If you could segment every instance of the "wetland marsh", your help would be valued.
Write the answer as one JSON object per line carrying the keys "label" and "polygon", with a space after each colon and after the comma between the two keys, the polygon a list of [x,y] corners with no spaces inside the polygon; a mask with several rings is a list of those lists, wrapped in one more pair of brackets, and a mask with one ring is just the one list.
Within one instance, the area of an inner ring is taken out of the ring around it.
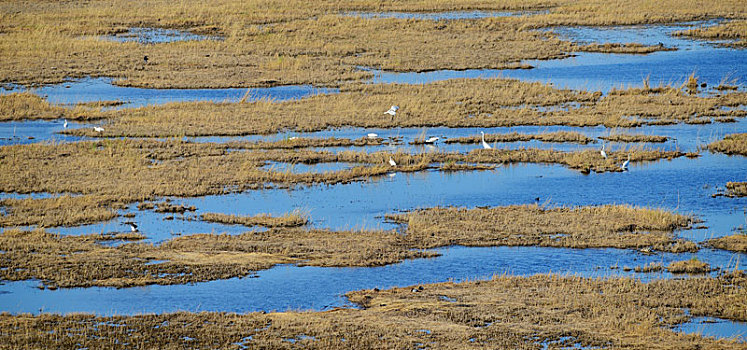
{"label": "wetland marsh", "polygon": [[747,257],[747,51],[745,47],[747,9],[741,1],[686,2],[522,0],[492,3],[471,0],[372,2],[365,1],[273,2],[221,0],[215,3],[105,0],[90,2],[3,3],[0,12],[0,166],[0,349],[29,348],[532,348],[743,348],[747,329],[747,297],[744,268]]}

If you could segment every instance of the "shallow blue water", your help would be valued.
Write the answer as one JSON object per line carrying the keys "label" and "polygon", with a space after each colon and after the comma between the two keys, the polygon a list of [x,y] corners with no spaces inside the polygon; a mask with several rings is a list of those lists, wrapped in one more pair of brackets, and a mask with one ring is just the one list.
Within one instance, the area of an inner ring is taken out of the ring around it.
{"label": "shallow blue water", "polygon": [[[126,103],[115,108],[122,108],[139,107],[147,105],[163,104],[171,102],[196,101],[229,102],[236,102],[248,95],[247,101],[267,100],[280,101],[292,100],[319,94],[338,93],[337,89],[314,87],[310,85],[296,85],[261,88],[193,89],[160,89],[121,87],[112,84],[113,78],[89,78],[75,80],[70,82],[40,87],[31,91],[45,98],[52,103],[66,105],[73,105],[77,103],[101,101],[121,101]],[[4,94],[26,90],[17,86],[10,89],[0,90],[0,94]]]}
{"label": "shallow blue water", "polygon": [[747,340],[747,323],[728,320],[712,317],[694,317],[688,322],[677,326],[674,330],[683,333],[698,334],[705,337],[726,338],[731,338],[743,343]]}
{"label": "shallow blue water", "polygon": [[157,28],[131,28],[126,32],[113,35],[101,36],[102,39],[123,42],[137,42],[143,44],[165,43],[179,41],[219,40],[221,38],[195,34],[187,31],[181,30]]}
{"label": "shallow blue water", "polygon": [[388,18],[405,19],[432,20],[434,21],[443,20],[452,20],[475,19],[494,17],[513,17],[526,16],[544,13],[544,11],[482,11],[476,10],[474,11],[462,11],[440,12],[354,12],[350,12],[342,14],[344,16],[353,16],[370,19],[384,19]]}
{"label": "shallow blue water", "polygon": [[[103,315],[171,312],[176,311],[227,311],[231,312],[304,310],[308,309],[321,310],[347,304],[342,295],[348,291],[371,288],[386,288],[438,282],[471,280],[503,274],[528,275],[539,273],[577,274],[584,276],[633,276],[644,279],[669,277],[669,273],[639,274],[623,271],[623,266],[633,267],[654,262],[666,264],[673,260],[689,259],[692,254],[668,254],[646,255],[619,249],[568,249],[525,247],[472,248],[451,247],[436,250],[443,256],[430,259],[410,260],[389,266],[369,268],[333,268],[282,266],[259,272],[257,278],[232,279],[187,285],[138,287],[125,289],[105,288],[84,288],[56,290],[39,290],[35,281],[7,282],[0,286],[0,309],[15,313],[24,312],[37,313],[41,310],[54,313],[87,312]],[[706,254],[711,265],[727,267],[733,254],[717,251]],[[610,266],[620,266],[613,270]]]}

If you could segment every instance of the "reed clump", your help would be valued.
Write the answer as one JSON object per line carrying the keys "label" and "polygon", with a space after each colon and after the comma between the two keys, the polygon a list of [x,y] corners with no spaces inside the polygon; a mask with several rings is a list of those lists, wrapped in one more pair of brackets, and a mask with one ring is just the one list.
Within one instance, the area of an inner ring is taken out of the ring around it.
{"label": "reed clump", "polygon": [[526,277],[502,275],[486,280],[429,284],[384,290],[374,289],[351,292],[346,296],[362,308],[338,308],[323,312],[304,311],[233,313],[216,312],[149,314],[130,316],[98,316],[87,314],[0,314],[0,343],[9,348],[127,348],[133,345],[163,349],[192,348],[277,348],[300,347],[316,349],[416,348],[421,344],[442,348],[541,348],[545,345],[562,347],[639,348],[661,349],[680,348],[739,348],[741,343],[734,339],[719,339],[693,334],[679,334],[673,331],[674,326],[688,321],[691,316],[706,316],[745,321],[745,275],[738,274],[732,277],[657,280],[647,283],[628,278],[589,278],[553,275],[538,275]]}
{"label": "reed clump", "polygon": [[610,205],[595,207],[575,207],[545,208],[535,205],[468,209],[455,207],[421,209],[403,214],[386,215],[387,219],[407,225],[405,239],[415,247],[426,248],[453,245],[482,246],[542,246],[576,248],[608,247],[623,248],[651,248],[662,251],[694,251],[698,249],[694,243],[675,238],[672,231],[690,227],[693,218],[662,210],[640,208],[617,205]]}
{"label": "reed clump", "polygon": [[634,271],[638,273],[649,273],[662,271],[664,267],[663,267],[662,263],[658,262],[652,262],[643,266],[639,266],[635,267]]}
{"label": "reed clump", "polygon": [[677,47],[666,47],[662,45],[646,45],[638,43],[605,43],[603,44],[596,43],[588,45],[578,46],[577,51],[590,52],[626,54],[647,54],[662,51],[676,51]]}
{"label": "reed clump", "polygon": [[308,216],[301,213],[301,212],[296,211],[277,217],[267,214],[260,214],[253,216],[243,216],[231,215],[220,213],[205,213],[200,215],[200,219],[204,221],[228,224],[237,224],[249,227],[255,226],[272,227],[297,227],[306,225],[309,221]]}
{"label": "reed clump", "polygon": [[667,269],[670,273],[679,274],[687,273],[688,274],[698,274],[707,273],[713,270],[708,263],[700,261],[696,258],[688,260],[676,261],[671,262],[667,267]]}
{"label": "reed clump", "polygon": [[[506,134],[485,134],[484,137],[485,141],[489,143],[498,142],[523,142],[532,140],[536,140],[546,142],[553,142],[562,143],[567,142],[585,144],[595,141],[594,140],[580,133],[576,132],[558,131],[560,132],[553,132],[534,134],[515,133],[517,132]],[[469,137],[463,137],[446,139],[444,142],[448,144],[451,143],[480,143],[482,139],[482,136],[471,136]]]}
{"label": "reed clump", "polygon": [[717,249],[721,249],[738,252],[747,252],[747,234],[740,233],[709,240],[707,243],[710,246]]}
{"label": "reed clump", "polygon": [[668,141],[670,137],[656,135],[636,134],[629,134],[618,133],[607,136],[602,136],[598,138],[610,142],[620,142],[629,143],[636,142],[659,143],[663,143]]}
{"label": "reed clump", "polygon": [[730,21],[713,26],[702,28],[698,28],[674,32],[673,35],[686,36],[701,39],[730,40],[734,42],[726,43],[720,43],[722,46],[743,47],[747,46],[747,20],[742,19]]}
{"label": "reed clump", "polygon": [[713,152],[718,152],[730,155],[738,155],[747,156],[747,133],[737,133],[735,134],[727,135],[721,140],[713,142],[707,145],[708,149]]}

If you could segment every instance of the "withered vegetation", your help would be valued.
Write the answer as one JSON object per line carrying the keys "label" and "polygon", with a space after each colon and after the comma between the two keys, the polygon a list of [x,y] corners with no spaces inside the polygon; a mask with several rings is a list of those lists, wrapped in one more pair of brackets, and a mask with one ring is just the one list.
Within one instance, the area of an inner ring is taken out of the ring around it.
{"label": "withered vegetation", "polygon": [[423,344],[450,349],[517,348],[539,349],[546,345],[552,347],[646,348],[651,349],[694,348],[733,349],[742,345],[733,339],[717,339],[694,334],[677,334],[672,328],[698,315],[746,321],[747,279],[744,273],[737,272],[716,278],[694,278],[678,280],[657,280],[647,283],[627,278],[596,279],[550,275],[539,275],[527,277],[496,276],[488,280],[434,284],[384,290],[374,289],[351,292],[346,295],[363,309],[340,308],[324,312],[224,313],[180,313],[101,317],[83,314],[59,315],[0,314],[0,343],[9,348],[127,348],[134,346],[166,349],[195,348],[282,348],[299,347],[315,349],[416,348]]}
{"label": "withered vegetation", "polygon": [[[596,150],[587,150],[568,152],[530,148],[509,150],[497,149],[476,149],[465,154],[459,153],[437,152],[420,154],[344,151],[336,153],[324,151],[273,149],[230,152],[232,145],[212,143],[196,143],[179,140],[154,141],[150,140],[106,139],[98,141],[52,144],[15,145],[0,148],[0,192],[34,193],[42,192],[80,195],[59,199],[41,199],[5,200],[1,202],[7,212],[0,222],[3,226],[32,225],[55,226],[88,223],[109,219],[116,215],[112,210],[122,209],[128,203],[150,201],[160,197],[189,197],[230,193],[263,188],[289,187],[301,184],[334,184],[365,180],[392,172],[415,172],[446,165],[445,170],[466,170],[465,166],[452,164],[473,164],[475,169],[488,169],[496,165],[527,162],[536,163],[561,164],[582,172],[622,172],[620,165],[629,155],[632,163],[676,158],[682,156],[681,152],[638,149],[610,151],[606,160]],[[352,168],[321,173],[282,171],[263,168],[267,162],[279,162],[292,164],[341,163],[360,164]],[[159,203],[155,209],[168,212],[177,210],[166,203]],[[398,163],[396,169],[387,164],[390,157]]]}
{"label": "withered vegetation", "polygon": [[662,45],[646,45],[638,43],[608,43],[600,44],[596,43],[581,46],[577,48],[578,51],[607,53],[628,54],[647,54],[660,51],[676,51],[677,47],[666,47]]}
{"label": "withered vegetation", "polygon": [[688,274],[701,274],[710,272],[712,269],[708,263],[700,261],[696,258],[688,260],[676,261],[671,262],[667,267],[667,269],[670,273],[679,274],[687,273]]}
{"label": "withered vegetation", "polygon": [[[585,144],[595,141],[594,140],[580,133],[576,132],[558,131],[560,132],[551,132],[535,134],[514,133],[504,134],[485,134],[484,138],[486,142],[490,143],[499,142],[514,142],[536,140],[546,142],[555,142],[562,143],[567,142]],[[483,136],[471,136],[469,137],[464,137],[452,138],[444,140],[445,143],[480,143]]]}
{"label": "withered vegetation", "polygon": [[747,47],[747,20],[746,19],[730,21],[713,26],[702,28],[698,28],[680,31],[673,33],[674,35],[687,36],[701,39],[732,40],[732,42],[726,43],[720,43],[720,45],[736,47]]}
{"label": "withered vegetation", "polygon": [[[255,134],[267,134],[285,131],[309,132],[344,126],[367,128],[424,127],[500,127],[524,125],[547,125],[629,127],[707,121],[745,117],[747,111],[739,109],[722,109],[747,103],[747,92],[733,92],[723,95],[703,97],[689,94],[676,87],[616,90],[603,97],[600,93],[557,89],[545,84],[506,79],[455,79],[420,85],[398,84],[349,84],[338,94],[318,95],[303,99],[279,102],[259,101],[240,103],[186,102],[112,111],[90,111],[90,118],[106,118],[105,132],[97,132],[90,128],[71,129],[63,132],[71,135],[97,137],[240,136]],[[395,118],[383,113],[395,101],[401,108]],[[536,107],[560,106],[572,102],[581,104],[578,108],[540,109]]]}
{"label": "withered vegetation", "polygon": [[407,225],[407,234],[404,238],[420,249],[449,245],[486,246],[541,246],[575,248],[609,247],[622,248],[651,248],[656,250],[674,252],[693,251],[698,249],[694,242],[674,238],[673,230],[688,228],[694,219],[667,211],[616,205],[594,207],[558,208],[545,208],[535,205],[467,209],[450,207],[446,208],[439,207],[412,211],[404,214],[390,214],[385,218]]}
{"label": "withered vegetation", "polygon": [[747,133],[737,133],[735,134],[727,135],[721,140],[710,143],[707,147],[710,151],[715,152],[719,152],[724,153],[730,155],[738,155],[747,156]]}
{"label": "withered vegetation", "polygon": [[[407,224],[405,231],[335,231],[279,227],[263,232],[248,232],[238,235],[199,234],[175,238],[157,245],[142,243],[113,246],[99,244],[94,236],[61,236],[39,230],[31,231],[7,230],[0,235],[0,277],[6,280],[40,279],[47,287],[108,286],[122,287],[151,284],[176,284],[245,276],[280,263],[321,266],[377,266],[395,263],[407,259],[435,256],[439,254],[425,249],[456,245],[471,246],[543,246],[581,248],[595,247],[644,248],[673,252],[697,250],[695,243],[675,238],[672,231],[688,227],[692,218],[660,210],[615,206],[546,209],[536,206],[510,206],[485,209],[431,208],[405,214],[389,215],[388,219]],[[231,223],[262,220],[207,214],[209,218]]]}
{"label": "withered vegetation", "polygon": [[710,246],[714,248],[721,249],[738,252],[747,252],[747,234],[740,233],[709,240],[707,243]]}
{"label": "withered vegetation", "polygon": [[599,138],[606,141],[613,142],[623,142],[628,143],[637,142],[660,143],[666,142],[670,139],[665,136],[654,135],[638,134],[633,134],[615,133],[608,136],[600,136]]}
{"label": "withered vegetation", "polygon": [[297,211],[280,216],[274,216],[267,214],[260,214],[253,216],[241,216],[218,213],[205,213],[200,215],[200,219],[204,221],[228,224],[237,224],[250,227],[254,226],[275,227],[299,227],[307,224],[309,220],[307,216]]}

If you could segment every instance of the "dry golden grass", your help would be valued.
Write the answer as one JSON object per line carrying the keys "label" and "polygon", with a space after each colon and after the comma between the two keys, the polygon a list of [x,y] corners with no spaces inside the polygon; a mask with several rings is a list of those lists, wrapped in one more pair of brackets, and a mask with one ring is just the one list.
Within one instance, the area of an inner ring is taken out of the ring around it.
{"label": "dry golden grass", "polygon": [[699,261],[696,257],[690,260],[676,261],[671,262],[667,267],[667,269],[670,273],[679,274],[685,273],[690,274],[697,274],[708,273],[712,270],[709,264],[705,262]]}
{"label": "dry golden grass", "polygon": [[49,348],[128,348],[132,347],[170,349],[197,348],[289,348],[334,349],[413,349],[426,344],[430,347],[444,349],[526,348],[593,347],[623,349],[682,349],[687,348],[734,349],[743,346],[735,340],[709,338],[694,334],[677,334],[670,328],[688,320],[687,311],[694,316],[707,316],[747,321],[744,273],[737,273],[720,278],[694,278],[679,280],[660,280],[647,283],[625,278],[597,279],[551,275],[539,275],[527,277],[497,276],[489,280],[424,285],[412,292],[410,287],[383,290],[373,289],[348,293],[348,297],[364,309],[336,309],[322,312],[224,313],[180,313],[101,317],[83,314],[57,315],[0,314],[0,348],[44,349]]}
{"label": "dry golden grass", "polygon": [[650,263],[645,265],[641,267],[642,266],[637,266],[634,270],[635,272],[642,273],[660,272],[664,268],[662,264],[658,262],[652,262]]}
{"label": "dry golden grass", "polygon": [[[456,79],[421,85],[393,84],[369,84],[347,85],[339,94],[315,96],[301,100],[280,102],[262,101],[243,103],[188,102],[113,111],[88,112],[92,117],[108,119],[105,131],[100,133],[90,128],[66,130],[66,134],[95,137],[237,136],[253,134],[267,134],[290,130],[302,132],[316,131],[343,126],[387,128],[400,127],[494,127],[524,125],[548,125],[630,127],[652,124],[669,124],[692,121],[744,117],[747,112],[739,109],[725,110],[720,107],[731,107],[747,103],[747,93],[737,92],[717,96],[703,97],[688,95],[678,88],[636,89],[616,90],[603,97],[598,93],[555,89],[548,85],[504,79]],[[581,103],[581,107],[567,110],[539,111],[536,107],[558,106],[571,102]],[[391,104],[398,104],[401,108],[395,119],[383,113]]]}
{"label": "dry golden grass", "polygon": [[669,138],[665,136],[652,135],[638,134],[630,134],[617,133],[607,136],[603,136],[599,137],[600,139],[611,142],[623,142],[627,143],[636,142],[661,143],[665,142],[669,140]]}
{"label": "dry golden grass", "polygon": [[446,208],[434,208],[418,210],[403,214],[387,215],[387,219],[407,224],[405,239],[415,247],[428,248],[450,245],[485,246],[543,246],[577,248],[601,247],[638,248],[650,247],[657,250],[678,252],[697,250],[697,246],[691,242],[674,238],[672,231],[689,227],[692,218],[660,210],[610,205],[597,207],[557,208],[547,209],[534,205],[480,209]]}
{"label": "dry golden grass", "polygon": [[[738,0],[709,0],[695,4],[680,0],[653,3],[644,0],[624,1],[583,0],[486,2],[477,0],[376,2],[364,0],[302,2],[298,0],[283,2],[221,0],[208,3],[186,0],[174,5],[162,0],[151,0],[134,3],[123,0],[106,0],[86,3],[49,1],[0,3],[0,57],[0,82],[41,83],[59,82],[69,77],[106,76],[121,78],[118,84],[154,87],[239,87],[313,83],[331,85],[371,76],[355,67],[366,66],[395,70],[420,71],[440,69],[495,68],[517,67],[522,60],[564,57],[577,46],[557,39],[552,34],[536,32],[529,29],[566,25],[614,25],[668,23],[721,17],[744,19],[743,4]],[[370,19],[338,15],[351,11],[447,11],[478,10],[529,10],[548,9],[547,13],[532,16],[487,18],[478,20],[442,21],[395,19]],[[148,45],[112,42],[96,36],[122,32],[131,27],[176,28],[204,34],[221,36],[222,40],[177,42]],[[393,41],[407,50],[392,49]],[[144,54],[150,58],[147,64],[142,63]]]}
{"label": "dry golden grass", "polygon": [[[566,142],[586,144],[594,141],[594,140],[580,133],[576,132],[558,131],[560,132],[551,132],[535,134],[514,133],[506,134],[485,134],[484,138],[486,142],[490,143],[497,142],[512,142],[536,140],[546,142],[555,142],[562,143]],[[448,143],[480,143],[483,136],[471,136],[469,137],[463,137],[447,139],[443,142]]]}
{"label": "dry golden grass", "polygon": [[605,43],[603,44],[592,44],[581,46],[577,48],[578,51],[625,54],[647,54],[660,51],[676,51],[678,48],[670,47],[665,47],[662,45],[645,45],[638,43]]}
{"label": "dry golden grass", "polygon": [[0,249],[3,253],[0,262],[0,280],[40,279],[47,288],[59,288],[100,286],[123,287],[157,284],[180,284],[245,276],[281,263],[296,263],[300,265],[329,266],[377,266],[395,263],[408,259],[434,256],[438,253],[418,250],[401,243],[401,239],[395,232],[373,231],[343,231],[309,230],[284,228],[261,232],[248,232],[237,236],[208,234],[199,234],[175,238],[159,245],[136,243],[113,246],[99,244],[98,241],[116,239],[134,239],[129,236],[103,238],[99,235],[61,236],[39,230],[29,231],[7,230],[0,234]]}
{"label": "dry golden grass", "polygon": [[[438,152],[421,154],[378,152],[374,153],[347,151],[336,153],[321,151],[277,149],[228,152],[229,145],[209,143],[194,143],[177,140],[155,141],[143,140],[107,139],[74,143],[17,145],[0,148],[0,191],[24,193],[42,192],[67,194],[75,193],[81,196],[44,199],[6,200],[1,203],[9,213],[0,217],[0,225],[8,226],[25,225],[42,225],[46,227],[88,223],[109,219],[117,215],[114,211],[130,203],[149,201],[159,197],[189,197],[230,193],[269,187],[289,187],[301,184],[334,184],[360,181],[387,174],[393,170],[400,172],[415,172],[446,165],[444,170],[466,170],[465,166],[456,164],[472,164],[471,169],[488,169],[496,165],[527,162],[536,163],[561,164],[585,173],[622,171],[620,165],[629,155],[632,163],[676,158],[684,155],[679,152],[632,149],[625,151],[609,151],[609,159],[603,159],[597,150],[566,152],[538,149],[492,150],[476,149],[467,154]],[[352,168],[321,173],[284,171],[262,168],[268,162],[279,162],[291,164],[340,163],[360,164]],[[167,203],[158,203],[156,211],[171,212],[186,210]],[[394,169],[387,163],[391,156],[399,165]]]}
{"label": "dry golden grass", "polygon": [[724,153],[730,155],[740,155],[747,156],[747,133],[738,133],[725,136],[723,140],[716,141],[709,144],[707,147],[710,151],[715,152],[719,152]]}
{"label": "dry golden grass", "polygon": [[70,111],[62,107],[52,106],[44,99],[32,93],[25,92],[23,93],[15,93],[4,95],[0,95],[0,121],[32,119],[53,119],[69,117]]}
{"label": "dry golden grass", "polygon": [[309,222],[308,216],[297,211],[281,216],[277,217],[266,214],[261,214],[253,216],[241,216],[218,213],[207,213],[201,214],[200,219],[204,221],[221,223],[226,224],[237,224],[250,227],[254,226],[275,227],[297,227],[305,225]]}
{"label": "dry golden grass", "polygon": [[743,234],[736,234],[728,236],[721,237],[716,239],[709,240],[707,244],[715,248],[739,252],[747,252],[747,234],[741,233]]}
{"label": "dry golden grass", "polygon": [[732,43],[726,44],[728,46],[743,47],[747,46],[747,21],[743,20],[734,20],[714,26],[703,28],[699,28],[675,32],[674,35],[687,36],[702,39],[731,40],[736,40]]}

